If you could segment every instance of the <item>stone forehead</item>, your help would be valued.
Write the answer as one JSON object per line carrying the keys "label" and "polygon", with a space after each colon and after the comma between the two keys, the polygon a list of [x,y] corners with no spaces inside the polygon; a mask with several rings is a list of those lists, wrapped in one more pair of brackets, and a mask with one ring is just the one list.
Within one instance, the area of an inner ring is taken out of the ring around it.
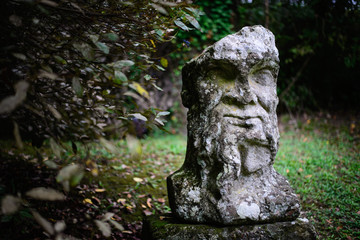
{"label": "stone forehead", "polygon": [[261,60],[272,60],[279,63],[278,51],[275,45],[275,37],[269,30],[259,25],[255,26],[242,28],[239,32],[226,36],[211,46],[204,50],[204,52],[196,58],[189,62],[188,65],[192,65],[194,64],[200,67],[214,61],[225,61],[241,68],[248,67]]}

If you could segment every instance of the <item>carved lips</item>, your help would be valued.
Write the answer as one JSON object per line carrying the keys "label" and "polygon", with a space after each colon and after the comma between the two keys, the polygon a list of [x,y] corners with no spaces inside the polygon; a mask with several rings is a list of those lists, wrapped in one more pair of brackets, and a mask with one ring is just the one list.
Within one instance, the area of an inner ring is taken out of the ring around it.
{"label": "carved lips", "polygon": [[259,120],[261,122],[263,122],[263,118],[260,116],[238,116],[230,114],[225,114],[224,117],[229,119],[229,123],[233,125],[246,128],[250,128],[257,124],[259,124]]}

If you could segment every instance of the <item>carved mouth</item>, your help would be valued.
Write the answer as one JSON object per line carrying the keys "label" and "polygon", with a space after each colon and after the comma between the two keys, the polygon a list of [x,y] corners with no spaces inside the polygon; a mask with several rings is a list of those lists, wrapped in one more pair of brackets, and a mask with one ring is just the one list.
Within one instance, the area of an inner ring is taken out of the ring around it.
{"label": "carved mouth", "polygon": [[244,120],[255,118],[261,118],[258,116],[238,116],[230,114],[224,114],[224,117],[235,118],[239,119]]}
{"label": "carved mouth", "polygon": [[257,123],[256,119],[262,120],[262,118],[258,116],[238,116],[230,114],[225,114],[224,117],[229,119],[229,123],[236,126],[250,128],[257,124],[256,121]]}

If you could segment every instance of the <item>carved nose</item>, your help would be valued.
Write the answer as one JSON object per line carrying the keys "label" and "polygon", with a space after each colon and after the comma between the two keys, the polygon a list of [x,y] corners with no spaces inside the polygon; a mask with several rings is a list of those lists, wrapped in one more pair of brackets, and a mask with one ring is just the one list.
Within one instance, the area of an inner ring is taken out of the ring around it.
{"label": "carved nose", "polygon": [[225,93],[223,98],[223,102],[230,105],[242,106],[250,104],[256,104],[257,100],[257,98],[255,94],[251,91],[250,86],[238,86],[238,84],[235,84],[235,86],[233,86]]}
{"label": "carved nose", "polygon": [[257,98],[256,96],[251,90],[250,86],[243,91],[245,92],[244,95],[243,100],[245,104],[255,104],[257,102]]}

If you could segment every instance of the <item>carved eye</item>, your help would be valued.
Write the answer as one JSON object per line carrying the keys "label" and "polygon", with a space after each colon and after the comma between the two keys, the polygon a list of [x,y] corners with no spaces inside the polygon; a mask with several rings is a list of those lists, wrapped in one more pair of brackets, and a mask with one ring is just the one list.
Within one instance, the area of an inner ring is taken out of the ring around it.
{"label": "carved eye", "polygon": [[251,77],[252,80],[261,85],[266,86],[270,86],[274,84],[274,77],[272,73],[269,69],[267,69],[263,68],[265,69],[260,69],[260,70],[255,72]]}
{"label": "carved eye", "polygon": [[231,69],[227,69],[218,67],[219,68],[213,68],[207,72],[207,78],[213,80],[234,81],[233,80],[235,79],[236,75],[233,70],[232,72]]}

